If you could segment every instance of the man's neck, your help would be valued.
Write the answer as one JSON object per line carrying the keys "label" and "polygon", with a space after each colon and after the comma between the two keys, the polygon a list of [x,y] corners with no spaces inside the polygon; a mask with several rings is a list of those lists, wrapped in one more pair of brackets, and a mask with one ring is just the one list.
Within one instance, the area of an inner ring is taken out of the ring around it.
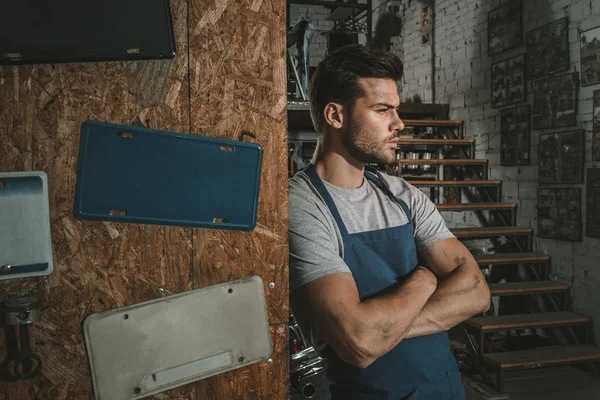
{"label": "man's neck", "polygon": [[337,146],[337,151],[330,150],[328,144],[323,142],[320,138],[313,161],[316,171],[320,178],[335,186],[346,189],[352,189],[360,187],[363,183],[364,175],[364,164],[354,158],[344,149]]}

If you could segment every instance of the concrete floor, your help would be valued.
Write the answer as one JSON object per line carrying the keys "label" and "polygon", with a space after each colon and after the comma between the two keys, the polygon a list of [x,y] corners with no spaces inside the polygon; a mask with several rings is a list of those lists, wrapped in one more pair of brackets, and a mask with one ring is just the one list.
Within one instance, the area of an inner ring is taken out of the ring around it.
{"label": "concrete floor", "polygon": [[[506,373],[505,384],[505,393],[499,393],[475,380],[467,376],[462,377],[468,400],[503,400],[507,399],[516,400],[600,400],[600,381],[591,377],[574,367],[568,366],[509,372]],[[327,383],[324,374],[312,379],[317,391],[312,400],[325,400]],[[296,391],[291,388],[291,400],[301,400],[304,398]]]}
{"label": "concrete floor", "polygon": [[465,389],[469,400],[498,400],[502,399],[523,400],[600,400],[600,381],[571,366],[557,367],[507,372],[505,380],[504,396],[487,396],[474,389],[475,384],[468,377],[464,378]]}

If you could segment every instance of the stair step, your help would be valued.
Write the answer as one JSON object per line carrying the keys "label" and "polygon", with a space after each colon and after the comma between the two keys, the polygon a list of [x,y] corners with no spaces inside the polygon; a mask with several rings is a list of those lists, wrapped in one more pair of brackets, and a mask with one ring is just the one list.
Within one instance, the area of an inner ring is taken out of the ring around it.
{"label": "stair step", "polygon": [[480,255],[474,256],[479,265],[483,266],[495,264],[532,263],[539,262],[546,262],[550,261],[550,256],[542,254],[527,252],[521,253],[504,253],[490,254]]}
{"label": "stair step", "polygon": [[483,159],[398,159],[393,162],[400,164],[413,164],[436,165],[478,165],[487,166],[489,160]]}
{"label": "stair step", "polygon": [[492,296],[522,295],[531,294],[536,294],[557,292],[561,292],[569,290],[569,285],[552,281],[528,281],[524,282],[509,282],[505,283],[489,284],[489,288]]}
{"label": "stair step", "polygon": [[507,236],[507,237],[528,235],[532,233],[532,228],[506,227],[476,227],[474,228],[454,228],[450,231],[459,239],[471,239],[488,238],[502,236]]}
{"label": "stair step", "polygon": [[477,211],[500,210],[513,210],[517,208],[517,204],[513,203],[459,203],[455,204],[438,204],[436,205],[439,211]]}
{"label": "stair step", "polygon": [[517,329],[530,329],[557,326],[576,325],[584,324],[589,322],[590,318],[572,312],[565,311],[553,312],[512,315],[472,317],[464,323],[476,329],[486,331]]}
{"label": "stair step", "polygon": [[464,123],[460,120],[416,120],[404,119],[403,121],[405,126],[410,127],[459,127]]}
{"label": "stair step", "polygon": [[600,360],[600,349],[592,345],[575,345],[571,346],[565,346],[545,347],[516,351],[483,354],[483,359],[487,364],[499,369],[505,370],[532,367],[539,367],[557,365],[571,364],[579,362],[593,361]]}
{"label": "stair step", "polygon": [[502,181],[498,180],[476,180],[454,181],[438,181],[416,180],[407,180],[407,182],[414,186],[425,187],[486,187],[492,187],[501,185]]}
{"label": "stair step", "polygon": [[409,138],[404,138],[400,137],[398,144],[403,145],[452,145],[456,146],[459,145],[470,146],[475,143],[475,139],[431,139]]}

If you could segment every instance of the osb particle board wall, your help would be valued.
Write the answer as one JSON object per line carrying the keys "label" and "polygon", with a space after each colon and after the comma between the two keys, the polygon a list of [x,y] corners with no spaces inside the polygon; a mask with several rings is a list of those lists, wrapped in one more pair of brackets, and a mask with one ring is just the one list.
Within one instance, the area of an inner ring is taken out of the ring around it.
{"label": "osb particle board wall", "polygon": [[[0,400],[51,399],[92,399],[92,388],[80,322],[90,314],[157,298],[161,287],[167,295],[256,274],[264,279],[274,348],[272,365],[259,364],[220,375],[155,396],[156,399],[288,399],[288,376],[287,321],[288,317],[286,120],[285,19],[285,0],[171,0],[178,54],[174,60],[40,65],[0,68],[0,171],[42,170],[48,173],[55,270],[48,278],[0,281],[0,300],[16,294],[36,293],[43,302],[42,320],[32,328],[33,345],[45,364],[40,376],[33,380],[14,383],[0,382]],[[76,221],[73,216],[73,200],[81,122],[88,119],[128,124],[136,123],[153,128],[213,136],[237,140],[242,129],[252,132],[264,149],[257,227],[252,233],[102,222]],[[0,330],[1,347],[4,341]]]}

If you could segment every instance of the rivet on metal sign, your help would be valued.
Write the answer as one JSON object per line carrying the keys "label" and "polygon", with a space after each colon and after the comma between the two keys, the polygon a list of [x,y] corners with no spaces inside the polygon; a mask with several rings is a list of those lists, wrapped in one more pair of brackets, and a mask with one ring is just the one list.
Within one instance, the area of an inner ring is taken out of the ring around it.
{"label": "rivet on metal sign", "polygon": [[158,288],[158,292],[161,294],[165,293],[164,292],[164,289],[162,288]]}
{"label": "rivet on metal sign", "polygon": [[268,284],[269,288],[273,289],[275,286],[276,285],[272,282]]}
{"label": "rivet on metal sign", "polygon": [[271,365],[273,363],[272,359],[269,359],[265,362],[269,365]]}

